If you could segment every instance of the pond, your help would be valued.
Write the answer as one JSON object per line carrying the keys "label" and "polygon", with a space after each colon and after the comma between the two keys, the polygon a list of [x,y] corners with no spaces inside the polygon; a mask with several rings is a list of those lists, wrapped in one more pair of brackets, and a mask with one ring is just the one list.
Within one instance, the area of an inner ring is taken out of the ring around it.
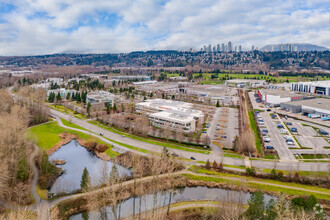
{"label": "pond", "polygon": [[65,173],[59,177],[52,186],[49,192],[57,194],[62,192],[69,193],[80,189],[80,183],[83,171],[86,166],[91,180],[91,185],[94,186],[98,185],[105,181],[105,177],[110,175],[113,165],[117,166],[119,175],[124,177],[124,175],[129,176],[130,174],[130,170],[123,167],[101,159],[97,157],[94,153],[89,151],[84,147],[79,144],[76,140],[73,140],[56,151],[49,157],[50,161],[57,159],[66,161],[65,165],[57,165],[57,167],[61,167]]}
{"label": "pond", "polygon": [[[103,207],[98,210],[92,211],[88,213],[88,219],[117,219],[129,217],[133,214],[133,208],[135,205],[135,214],[138,214],[141,210],[141,214],[143,212],[152,210],[154,208],[166,206],[169,202],[173,203],[182,201],[201,200],[208,200],[224,202],[235,203],[241,203],[246,204],[252,193],[215,188],[199,187],[187,187],[180,189],[174,190],[171,194],[171,191],[158,192],[154,194],[149,194],[142,196],[132,197],[120,203],[116,208],[109,206]],[[84,219],[82,213],[78,213],[80,214],[73,215],[68,219],[72,220],[80,220]],[[275,199],[277,198],[264,194],[265,202],[267,202],[271,199]],[[113,213],[116,213],[117,218],[114,218]]]}

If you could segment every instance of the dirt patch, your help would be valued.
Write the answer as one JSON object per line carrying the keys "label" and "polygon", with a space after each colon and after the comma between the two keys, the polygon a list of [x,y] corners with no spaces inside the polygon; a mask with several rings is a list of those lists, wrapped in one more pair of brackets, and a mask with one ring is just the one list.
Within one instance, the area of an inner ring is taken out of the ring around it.
{"label": "dirt patch", "polygon": [[47,155],[51,155],[57,150],[61,148],[62,146],[67,144],[73,140],[76,140],[80,145],[84,147],[88,150],[94,152],[96,156],[103,160],[109,161],[111,158],[105,153],[104,153],[108,148],[108,146],[104,144],[99,144],[95,142],[87,142],[79,137],[78,135],[69,133],[60,133],[59,136],[61,140],[51,148],[46,151]]}

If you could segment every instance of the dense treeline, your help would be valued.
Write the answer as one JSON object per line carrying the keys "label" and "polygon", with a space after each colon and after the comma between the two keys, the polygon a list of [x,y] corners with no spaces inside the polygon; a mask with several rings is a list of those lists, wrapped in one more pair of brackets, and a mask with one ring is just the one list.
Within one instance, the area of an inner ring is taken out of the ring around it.
{"label": "dense treeline", "polygon": [[117,65],[132,66],[132,67],[141,66],[148,67],[160,64],[165,67],[182,67],[190,65],[209,65],[220,64],[225,67],[246,64],[259,64],[263,63],[274,69],[282,69],[290,66],[294,66],[302,68],[313,68],[317,67],[325,69],[330,69],[330,52],[328,51],[285,52],[271,52],[253,51],[228,54],[224,53],[181,52],[177,51],[148,51],[146,52],[134,52],[126,54],[59,54],[39,56],[15,57],[0,57],[0,64],[5,65],[12,65],[16,67],[38,66],[45,65],[70,66],[76,65],[107,66],[113,67]]}

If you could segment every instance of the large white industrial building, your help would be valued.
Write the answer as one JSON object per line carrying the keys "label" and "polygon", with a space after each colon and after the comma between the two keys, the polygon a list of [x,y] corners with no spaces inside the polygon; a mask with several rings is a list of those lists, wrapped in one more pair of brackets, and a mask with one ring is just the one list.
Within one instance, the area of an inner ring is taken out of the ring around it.
{"label": "large white industrial building", "polygon": [[281,105],[281,109],[295,113],[302,113],[302,115],[308,115],[310,114],[317,115],[320,117],[330,117],[330,99],[322,98],[319,98],[315,99],[311,99],[293,102],[282,103]]}
{"label": "large white industrial building", "polygon": [[326,81],[321,81],[305,82],[301,82],[291,83],[290,89],[293,91],[297,91],[306,93],[317,94],[323,95],[330,96],[330,81],[328,80]]}
{"label": "large white industrial building", "polygon": [[181,130],[187,132],[191,132],[195,131],[197,126],[202,124],[204,121],[204,116],[203,112],[198,110],[192,109],[192,105],[191,103],[176,101],[161,99],[155,99],[151,100],[147,100],[144,102],[138,103],[135,107],[137,112],[143,113],[147,113],[149,120],[153,126],[158,127],[164,128],[168,127],[169,129],[176,130]]}
{"label": "large white industrial building", "polygon": [[303,100],[307,98],[309,98],[308,97],[302,94],[296,94],[296,93],[284,90],[269,89],[265,89],[263,90],[258,90],[257,93],[258,97],[259,97],[261,102],[267,105],[272,106],[280,106],[281,103],[285,103],[286,102]]}

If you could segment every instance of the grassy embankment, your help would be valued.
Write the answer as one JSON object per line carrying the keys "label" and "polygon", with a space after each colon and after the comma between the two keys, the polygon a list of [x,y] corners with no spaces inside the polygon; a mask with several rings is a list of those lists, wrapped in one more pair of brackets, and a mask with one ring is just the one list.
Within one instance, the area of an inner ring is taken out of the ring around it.
{"label": "grassy embankment", "polygon": [[[242,176],[234,174],[222,173],[194,166],[190,170],[196,173],[201,175],[187,174],[183,174],[190,179],[196,180],[200,180],[210,182],[224,183],[231,184],[253,188],[260,190],[266,193],[268,192],[279,193],[283,193],[289,195],[303,195],[307,196],[312,194],[316,196],[316,198],[330,200],[330,196],[329,189],[313,186],[306,185],[295,183],[282,182],[277,180],[264,179],[256,178],[257,177]],[[308,190],[314,191],[316,192],[308,192]],[[210,175],[208,176],[200,176],[202,175]],[[292,188],[286,188],[290,186]]]}
{"label": "grassy embankment", "polygon": [[79,119],[83,119],[82,120],[86,118],[86,116],[76,112],[72,111],[72,110],[61,105],[56,105],[56,106],[52,104],[50,104],[49,107],[53,109],[66,114],[68,113],[73,114],[71,115]]}
{"label": "grassy embankment", "polygon": [[[102,137],[112,142],[127,148],[143,153],[148,154],[158,155],[158,153],[151,151],[146,150],[141,148],[136,147],[126,144],[120,142],[104,137]],[[63,124],[69,127],[75,128],[88,131],[87,130],[75,124],[71,123],[68,121],[64,119],[62,119],[60,120],[64,123]],[[110,152],[107,153],[107,151],[111,151],[108,149],[106,152],[108,155]]]}
{"label": "grassy embankment", "polygon": [[[76,134],[81,138],[87,142],[92,141],[96,142],[100,144],[105,144],[109,147],[105,152],[108,156],[112,157],[112,158],[120,154],[112,150],[112,146],[104,142],[97,138],[87,134],[81,132],[68,129],[61,127],[56,123],[58,122],[52,122],[50,123],[44,124],[30,128],[28,131],[28,137],[36,143],[38,147],[45,151],[49,149],[54,146],[54,145],[60,141],[60,139],[58,135],[61,133],[67,133]],[[78,125],[77,128],[79,127]]]}
{"label": "grassy embankment", "polygon": [[84,128],[73,123],[61,118],[61,120],[63,124],[64,125],[68,127],[70,127],[82,130],[88,131],[88,130]]}
{"label": "grassy embankment", "polygon": [[251,129],[253,130],[255,137],[256,147],[259,155],[261,152],[261,142],[258,132],[254,117],[253,111],[252,110],[248,112],[250,123]]}
{"label": "grassy embankment", "polygon": [[96,121],[89,121],[87,122],[97,126],[117,134],[126,136],[126,137],[130,138],[147,143],[148,143],[174,149],[198,153],[209,154],[211,150],[212,149],[204,149],[199,147],[199,150],[196,146],[187,144],[179,143],[174,143],[169,141],[165,141],[155,140],[151,138],[146,138],[120,131],[120,130],[107,126],[104,125]]}

